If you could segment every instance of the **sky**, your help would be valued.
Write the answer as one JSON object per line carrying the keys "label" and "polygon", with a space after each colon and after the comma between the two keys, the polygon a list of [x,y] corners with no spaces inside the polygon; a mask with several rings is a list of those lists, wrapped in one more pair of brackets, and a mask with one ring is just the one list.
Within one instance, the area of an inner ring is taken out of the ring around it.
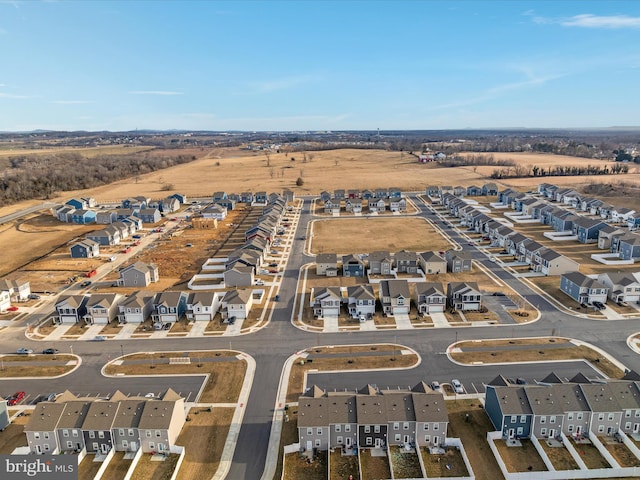
{"label": "sky", "polygon": [[640,125],[640,1],[515,0],[489,1],[346,1],[205,1],[106,1],[0,0],[0,131],[59,130],[118,131],[140,129],[227,130],[263,131],[525,128],[591,128]]}

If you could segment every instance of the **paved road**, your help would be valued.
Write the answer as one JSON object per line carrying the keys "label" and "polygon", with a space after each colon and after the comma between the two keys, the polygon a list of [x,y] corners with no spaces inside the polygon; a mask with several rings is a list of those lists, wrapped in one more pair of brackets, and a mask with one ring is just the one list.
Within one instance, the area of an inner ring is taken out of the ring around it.
{"label": "paved road", "polygon": [[[333,375],[315,375],[313,381],[329,388],[358,388],[369,382],[380,386],[413,385],[422,380],[446,382],[453,378],[460,378],[467,388],[481,390],[483,383],[488,382],[500,372],[509,377],[524,377],[529,380],[540,379],[553,369],[562,377],[570,378],[579,371],[596,376],[585,363],[577,362],[539,365],[464,367],[451,363],[443,353],[454,340],[512,337],[524,337],[554,334],[577,338],[593,344],[614,355],[628,367],[640,371],[640,358],[625,346],[627,336],[640,330],[640,320],[602,321],[575,317],[560,311],[544,297],[489,260],[479,249],[467,245],[467,241],[456,229],[447,229],[447,233],[466,250],[471,250],[474,259],[482,264],[503,282],[508,284],[541,310],[542,314],[540,321],[526,325],[502,325],[472,328],[336,333],[309,333],[293,327],[290,321],[300,267],[312,259],[303,253],[304,241],[294,242],[279,292],[281,300],[275,308],[270,324],[255,334],[231,338],[183,338],[177,346],[175,339],[139,340],[94,343],[60,341],[46,344],[66,352],[71,349],[83,357],[83,365],[77,372],[58,380],[3,380],[0,385],[2,392],[24,390],[31,394],[67,389],[79,393],[120,389],[128,393],[161,391],[169,386],[180,392],[193,391],[198,380],[191,377],[132,379],[104,379],[99,376],[100,368],[110,359],[120,354],[120,344],[124,352],[145,351],[233,348],[255,357],[257,368],[233,460],[233,464],[227,478],[259,479],[263,471],[278,386],[283,365],[287,357],[297,351],[317,345],[336,344],[362,344],[388,342],[394,340],[416,350],[424,359],[419,367],[404,371],[361,373]],[[21,345],[41,350],[43,345],[25,341],[23,329],[12,327],[3,331],[3,350],[11,352]],[[305,200],[295,239],[306,234],[308,221],[312,220],[309,198]],[[421,208],[419,216],[434,218],[430,210],[412,195],[413,202]]]}

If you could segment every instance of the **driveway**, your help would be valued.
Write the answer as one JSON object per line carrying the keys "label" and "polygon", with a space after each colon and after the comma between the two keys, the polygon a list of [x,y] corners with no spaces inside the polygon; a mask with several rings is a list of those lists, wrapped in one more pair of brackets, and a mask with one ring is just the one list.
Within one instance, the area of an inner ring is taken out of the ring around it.
{"label": "driveway", "polygon": [[400,330],[407,330],[412,329],[414,328],[412,324],[411,323],[410,318],[408,314],[397,314],[394,316],[396,323],[396,328]]}
{"label": "driveway", "polygon": [[433,321],[434,327],[439,328],[450,328],[451,326],[448,321],[444,312],[431,312],[429,315]]}

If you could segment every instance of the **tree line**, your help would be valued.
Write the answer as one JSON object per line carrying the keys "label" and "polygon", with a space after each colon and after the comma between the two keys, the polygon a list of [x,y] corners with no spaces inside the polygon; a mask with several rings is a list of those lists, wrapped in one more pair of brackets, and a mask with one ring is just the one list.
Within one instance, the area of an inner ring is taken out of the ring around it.
{"label": "tree line", "polygon": [[555,176],[579,176],[598,175],[621,174],[628,173],[629,169],[627,164],[615,164],[610,166],[606,165],[602,166],[597,165],[575,166],[562,165],[554,166],[550,166],[546,168],[535,166],[526,166],[518,165],[514,167],[495,169],[490,176],[493,179],[517,178]]}
{"label": "tree line", "polygon": [[157,156],[146,153],[121,155],[100,155],[89,158],[75,152],[65,152],[57,154],[33,155],[19,155],[8,159],[8,167],[2,171],[0,181],[0,206],[9,205],[20,201],[40,198],[49,199],[59,192],[91,188],[163,169],[195,160],[195,156]]}

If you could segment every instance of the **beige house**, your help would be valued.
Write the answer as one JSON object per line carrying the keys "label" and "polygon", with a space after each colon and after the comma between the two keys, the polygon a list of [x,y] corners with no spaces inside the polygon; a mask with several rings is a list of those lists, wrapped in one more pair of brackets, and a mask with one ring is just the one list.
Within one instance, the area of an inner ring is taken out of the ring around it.
{"label": "beige house", "polygon": [[557,275],[561,275],[569,272],[578,271],[579,267],[579,264],[573,260],[549,248],[543,248],[534,253],[531,264],[534,271],[542,273],[549,276]]}
{"label": "beige house", "polygon": [[162,400],[148,401],[143,409],[138,426],[140,436],[141,446],[143,453],[158,452],[167,452],[174,445],[184,424],[186,419],[184,399],[171,389],[170,389],[163,395]]}
{"label": "beige house", "polygon": [[223,320],[227,320],[232,317],[236,317],[238,319],[246,319],[250,312],[253,302],[253,297],[252,290],[248,289],[241,289],[237,290],[233,290],[226,292],[226,293],[222,300],[222,306],[221,313]]}
{"label": "beige house", "polygon": [[337,276],[338,270],[338,266],[337,255],[334,253],[330,253],[328,254],[318,254],[316,257],[316,274],[324,276],[333,277]]}
{"label": "beige house", "polygon": [[86,304],[87,311],[84,317],[85,323],[90,324],[107,324],[114,320],[116,320],[119,312],[118,303],[122,295],[110,293],[108,294],[92,294]]}
{"label": "beige house", "polygon": [[444,257],[433,251],[426,251],[428,252],[423,252],[418,255],[418,262],[424,274],[431,274],[446,273],[447,269],[447,262]]}

